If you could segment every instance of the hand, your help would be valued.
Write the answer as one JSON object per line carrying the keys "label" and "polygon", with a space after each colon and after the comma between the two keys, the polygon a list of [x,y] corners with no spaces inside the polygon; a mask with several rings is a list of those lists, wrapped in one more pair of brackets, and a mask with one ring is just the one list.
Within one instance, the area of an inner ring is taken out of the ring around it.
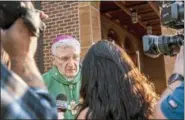
{"label": "hand", "polygon": [[[9,55],[12,59],[14,57],[18,57],[23,58],[21,57],[29,56],[33,57],[36,50],[37,44],[37,37],[33,35],[33,33],[29,31],[29,30],[25,24],[24,23],[22,18],[18,18],[14,23],[9,29],[3,30],[1,28],[1,41],[3,46],[5,50]],[[25,7],[32,9],[33,9],[33,6],[30,5],[33,5],[29,2],[22,2],[22,6]],[[39,16],[42,20],[47,18],[48,17],[44,12],[40,11],[40,16]]]}
{"label": "hand", "polygon": [[58,112],[58,118],[59,120],[64,119],[64,112]]}
{"label": "hand", "polygon": [[184,58],[184,49],[185,48],[181,47],[179,54],[177,54],[175,63],[173,73],[176,73],[181,75],[184,76],[184,62],[183,64]]}
{"label": "hand", "polygon": [[[21,6],[27,8],[31,9],[35,9],[32,3],[28,1],[29,2],[21,2]],[[43,21],[43,19],[47,19],[48,18],[48,14],[47,16],[43,11],[40,11],[40,17]]]}

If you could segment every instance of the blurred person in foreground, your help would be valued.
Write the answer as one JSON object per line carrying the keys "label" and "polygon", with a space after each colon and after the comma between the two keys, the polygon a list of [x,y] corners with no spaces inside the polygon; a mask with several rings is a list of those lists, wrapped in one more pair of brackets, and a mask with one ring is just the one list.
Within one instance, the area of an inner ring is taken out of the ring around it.
{"label": "blurred person in foreground", "polygon": [[57,97],[57,96],[62,94],[66,96],[67,100],[63,102],[67,102],[67,106],[66,111],[64,114],[64,119],[74,119],[76,115],[77,111],[75,110],[75,106],[79,103],[81,82],[81,75],[80,56],[80,52],[81,50],[79,41],[72,37],[68,35],[60,35],[56,37],[56,38],[53,42],[51,49],[53,60],[53,66],[50,70],[43,74],[43,78],[51,96],[52,96],[55,101]]}
{"label": "blurred person in foreground", "polygon": [[180,53],[177,55],[175,63],[173,72],[169,79],[168,84],[168,86],[163,93],[155,108],[154,114],[153,115],[155,119],[184,119],[184,62],[184,47],[181,47]]}
{"label": "blurred person in foreground", "polygon": [[[26,8],[30,14],[27,16],[22,16],[16,19],[10,27],[6,29],[1,29],[1,41],[3,49],[8,53],[11,64],[11,70],[13,71],[8,70],[4,64],[1,64],[1,119],[57,119],[57,114],[56,105],[49,95],[47,91],[41,76],[36,65],[34,60],[34,56],[37,46],[37,42],[38,36],[35,35],[35,32],[39,35],[38,31],[41,29],[37,26],[36,31],[29,28],[28,26],[45,24],[40,20],[47,18],[47,15],[42,12],[38,10],[35,10],[31,2],[20,2],[21,6]],[[10,4],[14,6],[14,3]],[[6,7],[6,5],[3,6]],[[33,22],[35,20],[37,21]]]}
{"label": "blurred person in foreground", "polygon": [[80,92],[83,102],[78,106],[80,111],[76,119],[91,119],[114,120],[118,119],[127,120],[144,120],[151,119],[152,117],[153,108],[158,98],[155,92],[153,85],[149,82],[145,76],[141,74],[139,70],[135,66],[124,50],[116,45],[110,42],[103,40],[95,44],[90,48],[85,57],[82,64],[82,86]]}

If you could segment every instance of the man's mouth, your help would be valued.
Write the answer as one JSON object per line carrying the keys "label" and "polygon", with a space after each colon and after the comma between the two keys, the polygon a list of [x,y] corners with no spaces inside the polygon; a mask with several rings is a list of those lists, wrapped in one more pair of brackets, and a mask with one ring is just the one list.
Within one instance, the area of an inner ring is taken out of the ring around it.
{"label": "man's mouth", "polygon": [[68,72],[75,72],[77,70],[75,69],[72,69],[68,70]]}

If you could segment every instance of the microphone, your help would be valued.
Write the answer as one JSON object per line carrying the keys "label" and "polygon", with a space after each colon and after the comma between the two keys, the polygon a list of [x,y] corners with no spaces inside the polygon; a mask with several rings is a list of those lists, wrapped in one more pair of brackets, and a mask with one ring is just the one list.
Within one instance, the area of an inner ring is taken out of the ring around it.
{"label": "microphone", "polygon": [[61,93],[58,95],[57,94],[56,100],[56,104],[58,111],[62,112],[66,112],[66,111],[68,108],[67,100],[67,96]]}

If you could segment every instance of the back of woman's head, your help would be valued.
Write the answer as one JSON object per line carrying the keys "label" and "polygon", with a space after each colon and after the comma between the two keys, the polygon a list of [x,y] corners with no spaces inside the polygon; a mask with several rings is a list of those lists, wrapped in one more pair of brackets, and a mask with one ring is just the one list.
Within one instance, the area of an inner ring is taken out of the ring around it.
{"label": "back of woman's head", "polygon": [[[82,110],[87,107],[89,108],[88,112],[86,117],[94,119],[127,119],[142,120],[148,118],[151,112],[151,105],[153,99],[149,96],[155,97],[155,93],[153,93],[152,87],[147,82],[146,78],[142,75],[137,72],[137,68],[135,68],[128,56],[117,46],[107,41],[100,41],[91,47],[84,59],[82,66],[82,78],[81,97],[83,98],[83,102],[81,106]],[[150,90],[147,93],[146,90]],[[134,78],[139,77],[141,78]]]}

